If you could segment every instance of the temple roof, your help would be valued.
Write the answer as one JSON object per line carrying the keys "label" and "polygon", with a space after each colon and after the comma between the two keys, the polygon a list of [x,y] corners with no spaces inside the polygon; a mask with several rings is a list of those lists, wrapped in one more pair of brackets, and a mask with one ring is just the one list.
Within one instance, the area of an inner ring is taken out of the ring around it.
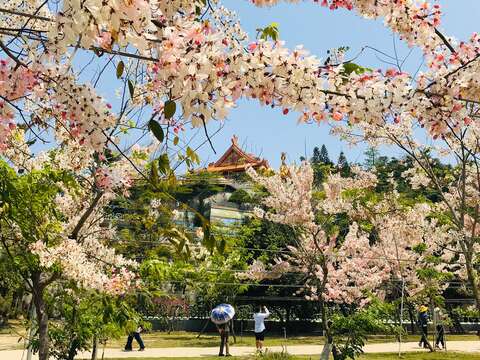
{"label": "temple roof", "polygon": [[214,163],[209,164],[206,170],[209,172],[217,172],[221,173],[238,172],[243,172],[250,166],[254,168],[258,168],[263,167],[268,168],[269,166],[268,161],[255,156],[255,155],[244,152],[238,145],[238,140],[237,136],[233,136],[231,140],[232,144],[226,151],[221,158]]}

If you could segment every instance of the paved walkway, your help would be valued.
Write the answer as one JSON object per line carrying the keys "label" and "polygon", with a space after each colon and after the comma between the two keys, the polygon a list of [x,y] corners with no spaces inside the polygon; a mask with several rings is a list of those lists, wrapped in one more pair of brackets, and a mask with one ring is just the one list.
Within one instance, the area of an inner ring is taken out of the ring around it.
{"label": "paved walkway", "polygon": [[[148,348],[143,352],[134,351],[130,352],[125,352],[119,349],[106,349],[104,358],[136,358],[147,357],[152,358],[198,357],[213,356],[218,355],[218,348],[195,348],[179,347],[177,348]],[[480,353],[480,341],[452,341],[446,344],[449,351],[463,352],[467,352],[471,353],[476,352]],[[322,346],[310,345],[296,345],[287,347],[287,351],[293,355],[317,355],[321,353]],[[380,343],[366,345],[364,349],[366,353],[377,353],[398,352],[398,343]],[[22,360],[23,350],[0,351],[0,360]],[[253,354],[255,348],[251,347],[238,347],[232,346],[231,350],[231,354],[235,356],[244,356]],[[425,351],[418,347],[418,343],[412,342],[402,344],[402,351],[406,352],[419,351]],[[82,353],[77,356],[78,359],[90,359],[91,353]],[[272,351],[280,351],[283,349],[277,345],[268,349]],[[97,357],[101,358],[102,353],[101,348]],[[23,359],[27,358],[25,353]]]}

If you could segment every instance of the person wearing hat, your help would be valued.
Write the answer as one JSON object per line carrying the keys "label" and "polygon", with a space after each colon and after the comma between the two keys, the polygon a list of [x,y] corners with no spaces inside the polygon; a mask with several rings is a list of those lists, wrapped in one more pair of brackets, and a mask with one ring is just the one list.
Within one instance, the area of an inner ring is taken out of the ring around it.
{"label": "person wearing hat", "polygon": [[432,351],[433,351],[432,347],[428,341],[428,307],[422,304],[419,308],[418,322],[420,327],[422,336],[419,343],[419,347],[428,348]]}

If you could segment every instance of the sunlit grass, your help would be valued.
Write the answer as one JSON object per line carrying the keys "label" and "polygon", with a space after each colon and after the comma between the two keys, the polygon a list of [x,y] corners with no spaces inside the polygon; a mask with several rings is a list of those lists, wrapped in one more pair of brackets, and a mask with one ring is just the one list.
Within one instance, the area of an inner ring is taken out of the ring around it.
{"label": "sunlit grass", "polygon": [[[202,334],[198,339],[198,333],[184,332],[173,332],[169,334],[165,332],[154,332],[141,335],[147,347],[152,348],[181,347],[213,347],[218,346],[219,338],[218,334]],[[265,342],[267,346],[296,345],[317,345],[325,343],[323,336],[296,336],[285,339],[279,336],[267,336]],[[237,334],[235,346],[254,346],[255,342],[254,336],[250,334],[242,337]],[[396,342],[396,336],[380,335],[370,337],[369,343],[375,343]],[[477,335],[447,335],[447,341],[465,341],[478,340]],[[109,342],[107,347],[118,348],[123,346],[126,339],[117,339]],[[404,342],[419,340],[419,335],[409,335],[402,338]]]}
{"label": "sunlit grass", "polygon": [[[403,355],[400,359],[411,360],[480,360],[480,354],[472,354],[448,352],[443,352],[427,353],[421,352],[423,353],[408,353]],[[365,354],[358,359],[362,360],[399,360],[398,353],[381,353],[377,354]],[[214,356],[215,357],[181,358],[163,358],[159,357],[151,358],[134,358],[137,360],[218,360],[218,357]],[[313,356],[291,356],[292,360],[318,360],[318,355]],[[261,359],[254,356],[249,356],[245,357],[231,357],[232,360],[246,360]],[[111,360],[122,360],[120,359],[108,359]]]}

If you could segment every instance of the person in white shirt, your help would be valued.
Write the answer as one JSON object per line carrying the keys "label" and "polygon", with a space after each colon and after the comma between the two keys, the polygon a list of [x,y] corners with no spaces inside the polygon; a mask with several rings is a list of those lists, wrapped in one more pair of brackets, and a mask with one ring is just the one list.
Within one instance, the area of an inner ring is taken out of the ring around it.
{"label": "person in white shirt", "polygon": [[143,330],[143,326],[139,326],[136,331],[133,332],[128,335],[127,343],[124,350],[127,351],[132,351],[132,347],[133,339],[135,338],[139,346],[139,351],[143,351],[145,350],[145,346],[140,334]]}
{"label": "person in white shirt", "polygon": [[257,351],[261,352],[263,348],[263,343],[265,335],[266,328],[265,327],[264,321],[270,314],[269,310],[264,306],[260,306],[258,312],[254,313],[255,329],[256,347]]}

